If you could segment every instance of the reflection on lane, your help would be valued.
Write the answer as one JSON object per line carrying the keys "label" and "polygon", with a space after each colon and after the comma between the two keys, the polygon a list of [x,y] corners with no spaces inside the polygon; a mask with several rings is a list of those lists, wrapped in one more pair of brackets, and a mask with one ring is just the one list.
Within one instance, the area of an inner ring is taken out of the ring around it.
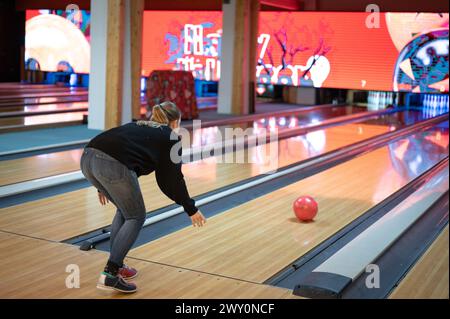
{"label": "reflection on lane", "polygon": [[[183,137],[186,143],[184,147],[199,147],[222,141],[232,134],[231,129],[238,129],[233,132],[240,136],[247,134],[250,135],[258,135],[267,132],[280,132],[295,128],[318,125],[324,121],[331,118],[353,114],[366,111],[366,108],[354,107],[334,107],[327,110],[317,110],[293,116],[285,117],[286,116],[262,118],[251,122],[224,126],[218,126],[196,129],[194,124],[193,133],[187,132]],[[392,131],[425,119],[423,113],[414,110],[410,110],[383,115],[377,118],[365,120],[356,123],[375,126],[388,127]],[[320,145],[326,142],[319,131],[307,133],[306,135],[297,137],[300,139],[305,139],[305,143],[311,143],[318,152],[322,151]],[[359,134],[363,134],[364,129],[361,125]]]}
{"label": "reflection on lane", "polygon": [[321,123],[325,120],[336,117],[350,115],[364,112],[368,112],[366,108],[354,106],[338,106],[327,108],[300,113],[301,114],[285,117],[284,116],[278,117],[274,116],[260,119],[257,122],[259,127],[271,128],[275,126],[279,128],[284,128],[288,127],[290,128],[303,126],[308,125],[312,125]]}
{"label": "reflection on lane", "polygon": [[32,105],[23,107],[23,111],[26,112],[41,112],[45,111],[62,110],[66,110],[76,108],[88,108],[88,103],[86,102],[77,102],[73,103],[60,103],[56,104],[36,105]]}
{"label": "reflection on lane", "polygon": [[192,147],[198,147],[207,145],[211,143],[216,143],[221,141],[231,133],[230,129],[236,129],[235,133],[240,136],[247,134],[252,135],[262,134],[264,131],[269,132],[280,132],[281,130],[317,125],[328,119],[343,116],[365,112],[367,112],[367,108],[351,106],[338,106],[303,112],[296,115],[288,116],[272,116],[261,118],[257,120],[244,123],[240,123],[223,126],[218,126],[203,128],[196,128],[194,121],[193,133],[186,134],[184,138],[189,140]]}
{"label": "reflection on lane", "polygon": [[18,117],[6,118],[0,119],[0,127],[6,129],[10,126],[24,126],[39,125],[53,123],[59,123],[76,121],[81,123],[83,120],[83,116],[88,113],[86,112],[77,112],[54,114],[46,115],[42,115],[22,117]]}
{"label": "reflection on lane", "polygon": [[409,181],[418,176],[444,158],[448,156],[449,148],[449,129],[448,122],[444,122],[424,132],[420,132],[409,137],[405,138],[393,143],[389,144],[388,149],[390,160],[396,176],[392,175],[382,179],[383,183],[378,186],[377,190],[374,194],[374,199],[382,198],[390,194],[385,194],[385,190],[389,188],[385,183],[401,183],[401,181]]}
{"label": "reflection on lane", "polygon": [[8,100],[18,99],[33,98],[56,97],[82,96],[84,96],[87,94],[87,90],[62,90],[58,92],[53,91],[45,92],[34,92],[32,91],[28,92],[20,91],[15,93],[13,92],[9,92],[5,94],[0,94],[0,102],[4,102]]}
{"label": "reflection on lane", "polygon": [[393,165],[398,173],[409,178],[415,175],[425,167],[442,159],[444,155],[448,155],[449,141],[449,130],[448,123],[445,122],[427,131],[415,134],[409,138],[403,139],[389,145],[390,154]]}
{"label": "reflection on lane", "polygon": [[70,102],[85,102],[89,99],[87,94],[85,95],[76,96],[60,97],[52,97],[30,98],[20,98],[4,101],[0,100],[0,110],[2,111],[6,108],[12,106],[19,107],[24,107],[28,105],[34,105],[37,107],[44,106],[51,103],[56,104],[62,104]]}

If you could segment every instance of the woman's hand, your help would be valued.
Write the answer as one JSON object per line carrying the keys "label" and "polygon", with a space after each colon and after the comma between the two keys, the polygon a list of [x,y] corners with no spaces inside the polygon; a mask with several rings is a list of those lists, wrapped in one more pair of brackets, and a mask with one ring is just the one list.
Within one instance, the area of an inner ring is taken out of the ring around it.
{"label": "woman's hand", "polygon": [[196,211],[198,212],[191,216],[190,216],[193,226],[196,227],[196,226],[201,227],[206,223],[206,219],[205,218],[200,211]]}
{"label": "woman's hand", "polygon": [[109,201],[105,195],[99,191],[98,190],[98,195],[99,201],[102,206],[107,204]]}

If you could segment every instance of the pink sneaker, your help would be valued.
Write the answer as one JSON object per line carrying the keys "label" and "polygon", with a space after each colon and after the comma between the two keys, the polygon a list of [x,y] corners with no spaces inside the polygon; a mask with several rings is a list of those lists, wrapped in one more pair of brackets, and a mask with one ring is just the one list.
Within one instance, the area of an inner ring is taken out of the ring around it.
{"label": "pink sneaker", "polygon": [[119,269],[119,275],[123,277],[123,279],[128,280],[130,280],[136,277],[138,273],[138,272],[135,268],[127,266],[126,264],[123,264],[122,268]]}

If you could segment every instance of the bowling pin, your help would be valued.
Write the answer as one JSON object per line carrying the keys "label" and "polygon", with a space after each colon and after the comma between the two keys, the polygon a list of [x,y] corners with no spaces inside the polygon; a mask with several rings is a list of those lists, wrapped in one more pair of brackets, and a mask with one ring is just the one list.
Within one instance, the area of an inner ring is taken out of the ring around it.
{"label": "bowling pin", "polygon": [[428,109],[424,106],[422,106],[422,112],[424,117],[427,118],[428,118]]}
{"label": "bowling pin", "polygon": [[439,115],[441,112],[440,101],[440,97],[441,96],[437,95],[436,102],[436,106],[437,114]]}

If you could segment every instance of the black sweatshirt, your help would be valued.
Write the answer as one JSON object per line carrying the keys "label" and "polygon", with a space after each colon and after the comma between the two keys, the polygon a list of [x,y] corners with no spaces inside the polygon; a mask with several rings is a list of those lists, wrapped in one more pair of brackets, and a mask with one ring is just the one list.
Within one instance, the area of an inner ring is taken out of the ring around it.
{"label": "black sweatshirt", "polygon": [[[182,162],[175,163],[171,160],[170,155],[171,148],[181,140],[179,136],[175,139],[171,139],[172,129],[165,125],[154,127],[146,125],[138,125],[135,123],[129,123],[106,131],[98,135],[91,140],[86,147],[95,148],[105,153],[114,158],[135,172],[138,176],[150,174],[151,172],[155,171],[157,183],[162,192],[172,200],[183,207],[187,214],[191,216],[197,212],[194,200],[189,196],[181,169]],[[181,143],[175,147],[181,157]]]}

